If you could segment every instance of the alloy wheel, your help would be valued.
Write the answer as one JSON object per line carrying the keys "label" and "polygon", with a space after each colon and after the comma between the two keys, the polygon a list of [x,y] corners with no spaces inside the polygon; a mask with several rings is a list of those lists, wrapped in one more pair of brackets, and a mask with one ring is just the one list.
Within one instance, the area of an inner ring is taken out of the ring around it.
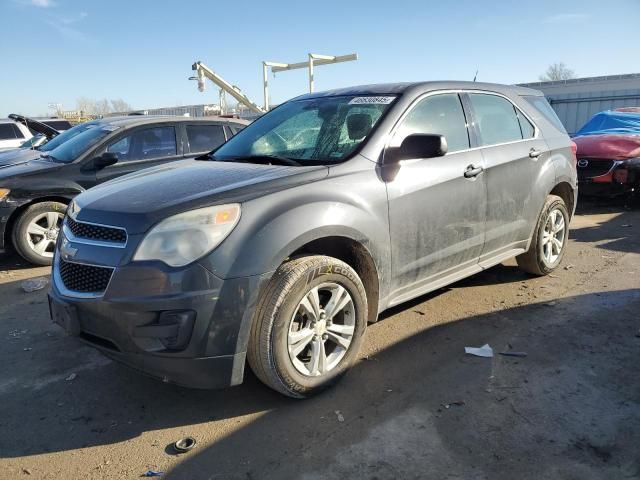
{"label": "alloy wheel", "polygon": [[351,344],[355,330],[355,311],[352,297],[346,289],[337,283],[330,282],[314,287],[306,293],[296,308],[290,322],[288,333],[288,348],[289,356],[296,370],[303,375],[315,377],[323,375],[335,369],[346,354]]}
{"label": "alloy wheel", "polygon": [[549,214],[543,231],[542,242],[543,256],[548,265],[552,265],[560,257],[565,241],[565,235],[566,223],[563,213],[558,209],[554,209]]}
{"label": "alloy wheel", "polygon": [[45,257],[53,257],[55,246],[62,223],[63,219],[63,214],[58,212],[45,212],[33,218],[26,229],[26,239],[29,246],[36,254]]}

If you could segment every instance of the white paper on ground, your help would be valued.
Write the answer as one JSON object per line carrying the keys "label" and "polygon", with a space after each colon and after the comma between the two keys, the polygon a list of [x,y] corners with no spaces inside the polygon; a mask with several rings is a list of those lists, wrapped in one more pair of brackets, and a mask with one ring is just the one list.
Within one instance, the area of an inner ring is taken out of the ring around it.
{"label": "white paper on ground", "polygon": [[484,357],[493,357],[493,350],[487,343],[481,347],[477,348],[478,347],[465,347],[465,353],[477,356]]}

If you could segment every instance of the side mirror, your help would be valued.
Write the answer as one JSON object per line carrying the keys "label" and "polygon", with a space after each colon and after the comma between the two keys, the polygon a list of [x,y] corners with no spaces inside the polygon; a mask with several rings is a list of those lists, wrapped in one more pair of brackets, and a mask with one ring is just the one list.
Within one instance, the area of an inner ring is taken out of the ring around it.
{"label": "side mirror", "polygon": [[447,153],[448,148],[446,140],[444,136],[435,134],[413,134],[406,137],[401,144],[395,157],[396,161],[411,159],[416,159],[431,158],[443,156]]}
{"label": "side mirror", "polygon": [[98,170],[114,164],[118,162],[118,155],[113,152],[105,152],[99,156],[94,158],[93,161],[94,168]]}

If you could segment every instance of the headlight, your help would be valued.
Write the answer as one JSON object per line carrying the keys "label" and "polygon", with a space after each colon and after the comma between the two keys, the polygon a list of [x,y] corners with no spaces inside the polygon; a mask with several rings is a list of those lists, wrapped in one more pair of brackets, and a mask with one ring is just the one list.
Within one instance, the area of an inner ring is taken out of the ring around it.
{"label": "headlight", "polygon": [[145,237],[134,255],[134,261],[151,260],[160,260],[172,267],[178,267],[186,265],[200,258],[214,249],[229,235],[239,221],[241,210],[239,204],[229,204],[204,208],[190,211],[167,218],[154,227]]}
{"label": "headlight", "polygon": [[8,189],[0,188],[0,201],[4,200],[10,193],[10,190]]}

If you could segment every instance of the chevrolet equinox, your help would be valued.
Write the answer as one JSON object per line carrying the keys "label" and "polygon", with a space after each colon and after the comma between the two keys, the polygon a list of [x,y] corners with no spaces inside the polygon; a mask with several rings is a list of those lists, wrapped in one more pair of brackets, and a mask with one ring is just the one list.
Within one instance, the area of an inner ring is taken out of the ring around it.
{"label": "chevrolet equinox", "polygon": [[367,324],[376,320],[380,312],[515,257],[520,267],[533,275],[547,275],[559,266],[566,249],[569,224],[577,199],[575,158],[569,137],[541,93],[527,88],[464,82],[427,82],[356,87],[300,96],[270,111],[208,155],[151,168],[102,184],[77,196],[69,207],[55,253],[50,303],[53,321],[112,358],[170,383],[203,388],[241,384],[246,363],[267,386],[292,397],[305,398],[336,382],[356,360]]}

